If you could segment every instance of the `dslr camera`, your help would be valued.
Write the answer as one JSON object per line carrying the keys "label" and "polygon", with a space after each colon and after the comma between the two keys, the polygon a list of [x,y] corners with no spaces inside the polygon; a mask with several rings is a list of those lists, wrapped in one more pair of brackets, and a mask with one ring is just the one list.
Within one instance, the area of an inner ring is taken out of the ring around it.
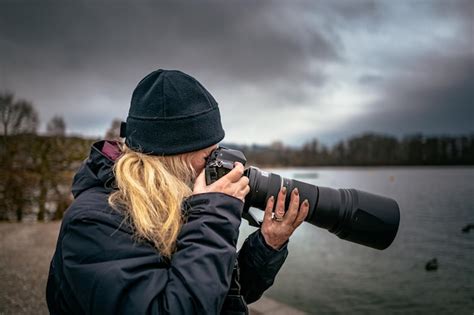
{"label": "dslr camera", "polygon": [[[393,242],[398,230],[400,218],[399,206],[396,201],[390,198],[354,189],[336,189],[314,185],[292,179],[284,178],[277,174],[263,171],[255,167],[251,166],[245,169],[244,173],[249,179],[250,190],[245,199],[244,208],[242,217],[248,221],[250,225],[260,226],[260,222],[249,212],[250,206],[264,211],[268,199],[272,196],[276,196],[284,185],[289,192],[298,187],[301,202],[307,198],[309,202],[309,211],[305,221],[318,227],[323,228],[345,240],[381,250],[385,249]],[[220,147],[211,153],[206,162],[205,173],[207,186],[211,184],[231,171],[235,162],[241,162],[245,167],[247,160],[241,151]],[[290,201],[291,194],[287,194],[285,202],[285,209],[287,209]]]}

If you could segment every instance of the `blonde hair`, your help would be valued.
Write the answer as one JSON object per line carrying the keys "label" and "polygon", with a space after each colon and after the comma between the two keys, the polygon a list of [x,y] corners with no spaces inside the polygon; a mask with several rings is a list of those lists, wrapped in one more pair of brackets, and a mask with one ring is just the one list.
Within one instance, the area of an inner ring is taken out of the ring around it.
{"label": "blonde hair", "polygon": [[190,154],[184,154],[169,156],[154,156],[133,151],[123,144],[122,155],[116,162],[114,166],[115,179],[118,190],[110,195],[108,201],[113,208],[125,210],[126,216],[132,224],[136,237],[152,242],[157,250],[165,257],[170,258],[175,250],[176,240],[183,223],[181,207],[182,201],[192,193],[192,185],[196,174],[190,163]]}

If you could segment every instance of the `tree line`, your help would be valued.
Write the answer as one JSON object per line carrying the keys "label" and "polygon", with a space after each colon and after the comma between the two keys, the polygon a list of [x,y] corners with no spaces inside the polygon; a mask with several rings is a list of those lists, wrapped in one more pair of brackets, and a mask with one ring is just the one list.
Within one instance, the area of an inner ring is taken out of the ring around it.
{"label": "tree line", "polygon": [[[93,139],[66,135],[66,125],[63,117],[55,116],[47,123],[46,132],[38,135],[39,116],[31,102],[15,98],[11,92],[0,93],[0,221],[21,221],[27,218],[39,221],[61,219],[65,210],[73,200],[70,191],[73,176],[79,167],[88,156],[91,144],[99,139]],[[322,166],[377,166],[400,165],[474,165],[474,134],[457,136],[424,136],[420,134],[407,136],[401,139],[392,136],[368,133],[341,141],[332,146],[327,146],[314,139],[299,147],[286,146],[281,142],[276,142],[269,145],[254,145],[222,144],[243,151],[248,160],[248,165],[256,165],[261,167]],[[103,138],[113,140],[119,140],[120,120],[114,119]]]}
{"label": "tree line", "polygon": [[243,151],[251,164],[270,167],[285,167],[296,166],[300,167],[323,166],[394,166],[409,165],[413,166],[434,165],[474,165],[474,133],[466,135],[452,136],[425,136],[421,134],[408,135],[400,139],[394,136],[371,133],[365,133],[338,142],[332,146],[323,145],[316,138],[298,147],[285,146],[280,142],[276,142],[268,146],[245,146],[233,144],[227,146]]}
{"label": "tree line", "polygon": [[67,137],[65,133],[66,125],[62,117],[56,116],[49,121],[44,135],[36,134],[39,122],[38,114],[31,102],[15,99],[13,93],[0,93],[0,130],[1,134],[0,149],[0,221],[22,221],[26,215],[37,221],[56,219],[61,219],[64,211],[72,201],[70,190],[71,181],[75,171],[86,157],[90,147],[94,140],[77,137]]}

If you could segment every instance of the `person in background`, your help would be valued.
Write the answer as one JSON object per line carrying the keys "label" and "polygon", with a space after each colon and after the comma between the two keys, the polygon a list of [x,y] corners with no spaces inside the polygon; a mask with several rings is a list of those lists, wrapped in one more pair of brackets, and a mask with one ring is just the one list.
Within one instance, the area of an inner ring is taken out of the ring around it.
{"label": "person in background", "polygon": [[[300,202],[297,190],[288,193],[283,188],[277,196],[269,198],[261,228],[248,236],[238,254],[236,248],[245,196],[249,191],[248,178],[243,176],[244,166],[239,163],[226,175],[210,185],[206,185],[204,171],[206,159],[224,137],[218,105],[209,92],[194,78],[182,72],[159,69],[151,73],[141,80],[133,93],[127,121],[121,130],[126,142],[100,141],[93,145],[89,156],[75,175],[72,190],[75,199],[65,214],[50,267],[46,293],[48,308],[52,314],[248,314],[247,304],[258,300],[272,284],[288,253],[287,246],[289,238],[308,214],[308,201]],[[284,209],[284,199],[287,193],[292,195],[288,209]]]}

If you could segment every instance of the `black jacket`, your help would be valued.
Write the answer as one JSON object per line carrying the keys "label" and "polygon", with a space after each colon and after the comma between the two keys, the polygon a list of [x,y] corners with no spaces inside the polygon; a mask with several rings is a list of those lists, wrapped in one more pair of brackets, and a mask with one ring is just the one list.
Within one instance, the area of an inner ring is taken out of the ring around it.
{"label": "black jacket", "polygon": [[75,200],[66,212],[62,223],[55,253],[51,262],[46,293],[48,308],[52,314],[213,314],[220,312],[229,289],[234,263],[237,257],[240,267],[241,293],[248,304],[256,300],[271,286],[288,253],[286,247],[277,252],[266,245],[259,230],[249,236],[237,255],[236,246],[243,205],[242,201],[222,193],[208,193],[191,196],[182,205],[187,214],[187,221],[183,226],[177,240],[177,250],[170,261],[165,260],[150,243],[135,239],[129,224],[124,221],[124,216],[109,206],[107,200],[114,180],[112,170],[113,160],[102,152],[104,141],[94,143],[89,157],[75,175],[72,190]]}

